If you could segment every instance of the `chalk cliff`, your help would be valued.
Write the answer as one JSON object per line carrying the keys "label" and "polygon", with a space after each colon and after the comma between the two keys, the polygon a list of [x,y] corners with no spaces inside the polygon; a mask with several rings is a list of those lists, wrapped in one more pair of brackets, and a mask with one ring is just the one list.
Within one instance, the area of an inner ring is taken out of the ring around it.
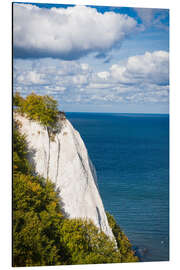
{"label": "chalk cliff", "polygon": [[21,122],[20,129],[21,133],[26,135],[29,151],[29,160],[34,167],[36,172],[43,177],[51,179],[60,191],[60,195],[64,210],[69,218],[76,218],[91,219],[98,228],[111,238],[114,239],[112,231],[108,223],[104,208],[98,189],[96,172],[94,166],[89,158],[87,150],[79,133],[73,127],[67,119],[63,119],[59,120],[57,133],[51,139],[47,129],[35,121],[30,120],[25,117],[15,114],[14,118]]}

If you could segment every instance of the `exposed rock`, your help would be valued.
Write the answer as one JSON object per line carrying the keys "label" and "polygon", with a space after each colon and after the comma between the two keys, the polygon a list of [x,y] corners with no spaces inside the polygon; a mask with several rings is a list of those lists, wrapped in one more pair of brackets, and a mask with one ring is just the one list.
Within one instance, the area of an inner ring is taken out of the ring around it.
{"label": "exposed rock", "polygon": [[47,129],[35,121],[30,120],[17,114],[13,117],[21,122],[20,129],[21,133],[26,135],[26,139],[28,143],[29,153],[29,160],[34,167],[36,172],[43,177],[51,179],[59,189],[64,211],[69,218],[76,218],[91,219],[97,227],[114,240],[114,237],[112,231],[108,223],[104,208],[98,189],[96,172],[94,167],[89,158],[87,150],[80,135],[73,127],[67,119],[63,119],[59,124],[60,128],[58,132],[53,136],[53,140],[51,140]]}

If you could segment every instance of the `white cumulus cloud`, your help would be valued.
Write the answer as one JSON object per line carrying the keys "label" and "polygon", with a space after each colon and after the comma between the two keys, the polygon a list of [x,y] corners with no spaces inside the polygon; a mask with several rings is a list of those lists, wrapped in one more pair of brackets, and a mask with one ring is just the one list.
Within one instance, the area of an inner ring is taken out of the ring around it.
{"label": "white cumulus cloud", "polygon": [[120,46],[123,40],[129,35],[134,32],[137,26],[137,22],[132,18],[126,15],[118,14],[111,12],[100,13],[94,8],[82,6],[69,7],[65,9],[63,8],[54,8],[48,9],[44,8],[40,8],[34,5],[14,4],[13,30],[14,36],[14,53],[15,57],[25,58],[30,57],[58,57],[67,60],[77,59],[91,52],[100,53],[106,52],[110,50],[114,47]]}
{"label": "white cumulus cloud", "polygon": [[17,76],[16,79],[18,83],[23,84],[29,85],[34,84],[42,84],[46,83],[46,80],[44,78],[44,74],[40,74],[35,71],[31,70],[31,71],[24,72]]}
{"label": "white cumulus cloud", "polygon": [[143,55],[140,55],[129,57],[125,65],[112,65],[111,70],[111,75],[113,79],[125,84],[134,84],[134,85],[147,83],[160,85],[163,84],[167,85],[169,82],[169,53],[165,51],[157,51],[153,52],[147,52]]}

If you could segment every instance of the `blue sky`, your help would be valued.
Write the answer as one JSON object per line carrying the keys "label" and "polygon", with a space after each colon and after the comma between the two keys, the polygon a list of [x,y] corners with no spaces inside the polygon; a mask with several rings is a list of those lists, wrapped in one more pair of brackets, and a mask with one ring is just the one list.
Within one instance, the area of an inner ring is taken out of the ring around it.
{"label": "blue sky", "polygon": [[13,37],[14,59],[13,63],[14,71],[13,90],[19,92],[25,96],[33,91],[39,94],[48,94],[53,96],[59,101],[61,109],[67,111],[108,112],[137,113],[168,113],[169,109],[169,11],[165,9],[148,9],[117,7],[77,6],[17,3],[13,7]]}

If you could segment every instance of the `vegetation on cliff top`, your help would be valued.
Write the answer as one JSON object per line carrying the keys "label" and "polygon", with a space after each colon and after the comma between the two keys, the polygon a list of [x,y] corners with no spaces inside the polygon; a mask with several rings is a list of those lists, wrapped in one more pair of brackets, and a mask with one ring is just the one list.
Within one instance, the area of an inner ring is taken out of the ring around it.
{"label": "vegetation on cliff top", "polygon": [[[99,232],[98,228],[90,221],[78,219],[67,219],[64,214],[60,197],[54,186],[49,179],[45,179],[35,174],[27,158],[28,151],[25,136],[20,134],[17,121],[14,121],[13,130],[13,266],[34,266],[57,265],[86,264],[129,262],[138,261],[131,248],[131,244],[111,215],[107,214],[108,220],[116,239],[117,245],[106,236],[103,232]],[[18,102],[24,102],[19,95]]]}
{"label": "vegetation on cliff top", "polygon": [[55,100],[51,97],[47,95],[43,96],[32,93],[25,98],[21,97],[19,93],[16,92],[13,97],[13,104],[16,108],[16,111],[22,114],[24,114],[30,119],[37,121],[43,125],[49,128],[55,128],[56,126],[59,114],[58,105],[57,101]]}

